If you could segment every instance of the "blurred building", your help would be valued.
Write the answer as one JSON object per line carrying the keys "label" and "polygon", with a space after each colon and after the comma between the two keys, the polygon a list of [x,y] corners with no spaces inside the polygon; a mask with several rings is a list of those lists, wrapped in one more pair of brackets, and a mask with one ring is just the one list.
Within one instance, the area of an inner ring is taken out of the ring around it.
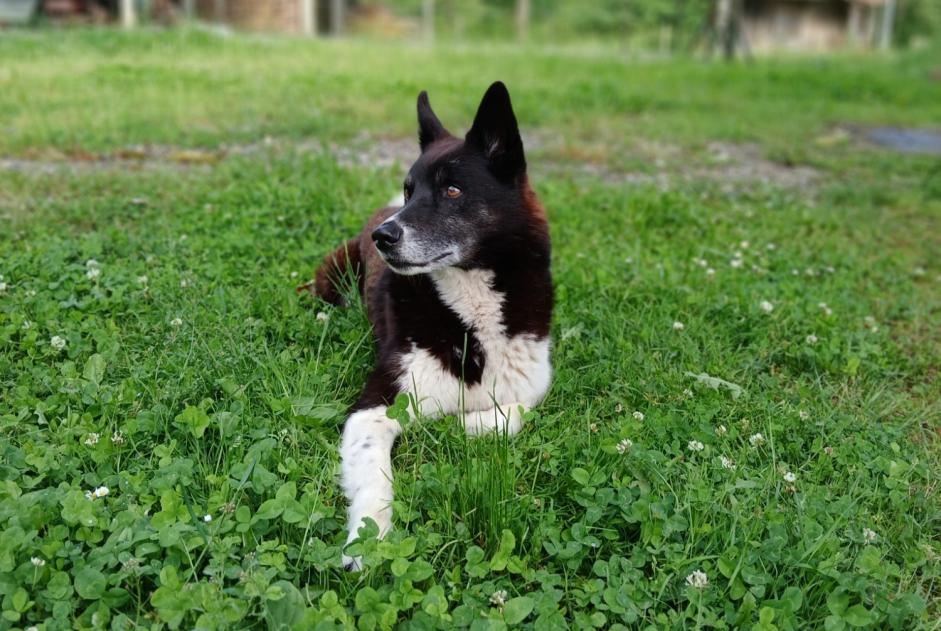
{"label": "blurred building", "polygon": [[805,52],[820,52],[849,47],[871,47],[881,43],[886,28],[890,29],[894,4],[891,0],[745,0],[741,6],[741,17],[743,43],[749,50],[759,53],[787,50]]}

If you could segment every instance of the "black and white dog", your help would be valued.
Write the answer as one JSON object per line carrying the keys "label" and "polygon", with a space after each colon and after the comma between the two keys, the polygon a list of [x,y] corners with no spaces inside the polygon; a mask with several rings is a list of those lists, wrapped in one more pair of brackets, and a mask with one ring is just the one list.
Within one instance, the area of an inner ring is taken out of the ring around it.
{"label": "black and white dog", "polygon": [[[342,277],[353,273],[364,298],[377,343],[377,364],[346,421],[341,445],[342,485],[349,502],[349,542],[367,517],[375,521],[382,537],[391,527],[392,478],[391,449],[402,427],[385,412],[398,393],[411,393],[421,416],[456,414],[470,435],[496,430],[514,434],[521,429],[523,412],[540,403],[549,388],[551,376],[549,332],[553,298],[550,270],[550,241],[545,213],[528,182],[523,146],[507,88],[497,81],[485,93],[471,128],[463,140],[449,134],[432,110],[425,91],[417,97],[420,155],[404,181],[404,205],[379,209],[361,234],[324,259],[309,290],[330,303],[342,304]],[[359,569],[359,559],[343,558],[350,569]]]}

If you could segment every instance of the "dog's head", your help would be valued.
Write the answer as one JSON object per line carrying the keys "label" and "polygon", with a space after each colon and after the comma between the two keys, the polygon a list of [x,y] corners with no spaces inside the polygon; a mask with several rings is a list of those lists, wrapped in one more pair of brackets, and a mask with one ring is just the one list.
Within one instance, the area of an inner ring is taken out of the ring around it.
{"label": "dog's head", "polygon": [[422,153],[410,170],[404,182],[404,207],[374,230],[372,237],[381,256],[394,272],[407,275],[423,273],[449,266],[472,266],[488,240],[495,235],[511,233],[524,219],[524,197],[528,188],[523,147],[508,91],[503,83],[495,82],[485,93],[470,130],[462,141],[449,133],[432,110],[426,92],[418,96],[419,143]]}

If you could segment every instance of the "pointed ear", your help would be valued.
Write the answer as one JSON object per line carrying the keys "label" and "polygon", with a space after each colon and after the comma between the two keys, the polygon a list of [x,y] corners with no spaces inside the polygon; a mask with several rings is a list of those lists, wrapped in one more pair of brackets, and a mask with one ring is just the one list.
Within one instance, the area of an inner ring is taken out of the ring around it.
{"label": "pointed ear", "polygon": [[419,128],[419,141],[421,150],[424,151],[426,147],[440,138],[450,135],[444,127],[432,109],[426,91],[422,91],[418,96],[417,109]]}
{"label": "pointed ear", "polygon": [[472,127],[466,136],[466,142],[480,149],[489,160],[494,173],[501,177],[513,177],[525,171],[526,166],[522,142],[507,88],[502,82],[497,81],[490,86],[484,96],[479,107]]}

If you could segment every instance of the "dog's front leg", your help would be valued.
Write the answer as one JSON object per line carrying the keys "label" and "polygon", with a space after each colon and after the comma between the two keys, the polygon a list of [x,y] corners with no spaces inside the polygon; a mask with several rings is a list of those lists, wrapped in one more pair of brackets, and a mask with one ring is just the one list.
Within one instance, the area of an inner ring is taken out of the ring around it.
{"label": "dog's front leg", "polygon": [[[402,429],[398,422],[387,417],[385,405],[355,411],[348,419],[344,428],[341,446],[341,480],[343,489],[349,501],[349,532],[347,543],[355,539],[366,517],[373,519],[379,527],[379,537],[384,536],[391,527],[391,504],[393,499],[391,453],[395,439]],[[344,566],[352,570],[361,570],[361,559],[343,555]]]}
{"label": "dog's front leg", "polygon": [[522,416],[529,407],[521,403],[515,402],[496,405],[492,408],[476,411],[465,412],[462,416],[465,429],[468,434],[474,436],[496,431],[512,437],[522,429],[523,420]]}

